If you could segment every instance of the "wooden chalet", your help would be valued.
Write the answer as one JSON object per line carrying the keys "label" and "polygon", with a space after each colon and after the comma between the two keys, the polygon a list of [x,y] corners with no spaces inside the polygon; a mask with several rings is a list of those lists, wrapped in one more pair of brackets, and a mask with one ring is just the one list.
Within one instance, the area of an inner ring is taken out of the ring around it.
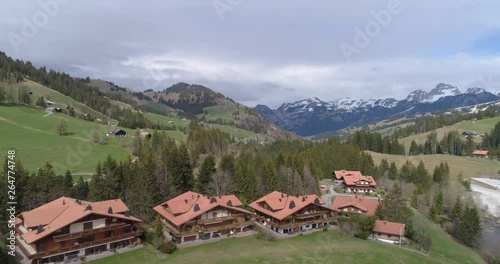
{"label": "wooden chalet", "polygon": [[333,209],[324,206],[324,201],[316,195],[294,196],[275,191],[253,202],[249,206],[255,210],[257,219],[261,224],[281,234],[290,233],[296,233],[307,230],[322,228],[335,222]]}
{"label": "wooden chalet", "polygon": [[375,225],[375,226],[372,231],[372,238],[397,242],[401,242],[404,238],[405,228],[405,224],[399,223],[380,220],[376,220]]}
{"label": "wooden chalet", "polygon": [[111,130],[113,131],[109,131],[106,135],[110,137],[125,137],[126,135],[126,131],[122,130]]}
{"label": "wooden chalet", "polygon": [[242,204],[238,198],[234,195],[216,196],[208,196],[189,191],[159,205],[153,208],[161,218],[165,229],[170,235],[174,242],[181,243],[200,239],[204,240],[216,237],[236,234],[249,228],[249,226],[253,226],[252,213],[241,208]]}
{"label": "wooden chalet", "polygon": [[347,192],[366,193],[370,193],[375,192],[376,183],[372,176],[363,176],[360,171],[348,171],[342,170],[340,171],[334,171],[333,176],[334,180],[339,184],[342,184]]}
{"label": "wooden chalet", "polygon": [[375,215],[375,213],[380,203],[379,199],[374,199],[368,198],[364,196],[335,196],[335,198],[332,205],[332,209],[335,211],[338,216],[342,216],[361,215],[371,216]]}
{"label": "wooden chalet", "polygon": [[140,244],[139,236],[144,232],[135,225],[142,221],[130,215],[130,211],[120,199],[97,202],[88,202],[66,197],[62,197],[32,210],[19,214],[16,219],[16,243],[27,259],[33,263],[43,263],[62,262],[82,256],[98,253],[116,248],[127,246],[134,246]]}
{"label": "wooden chalet", "polygon": [[473,152],[473,156],[476,158],[488,158],[489,156],[489,151],[481,150],[476,150]]}

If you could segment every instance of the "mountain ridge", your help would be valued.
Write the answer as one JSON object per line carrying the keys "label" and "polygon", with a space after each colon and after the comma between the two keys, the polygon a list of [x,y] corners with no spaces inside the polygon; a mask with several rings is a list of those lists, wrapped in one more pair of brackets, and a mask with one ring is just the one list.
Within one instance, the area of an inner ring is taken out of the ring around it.
{"label": "mountain ridge", "polygon": [[302,136],[311,136],[322,133],[334,131],[355,125],[360,125],[391,118],[408,116],[459,107],[472,105],[500,100],[500,96],[487,91],[483,88],[475,87],[468,88],[464,94],[457,87],[441,82],[428,92],[421,90],[412,91],[404,100],[397,100],[393,98],[360,100],[352,99],[348,97],[329,101],[323,101],[316,97],[307,98],[290,103],[284,103],[274,109],[264,105],[258,105],[254,108],[271,122],[284,129]]}

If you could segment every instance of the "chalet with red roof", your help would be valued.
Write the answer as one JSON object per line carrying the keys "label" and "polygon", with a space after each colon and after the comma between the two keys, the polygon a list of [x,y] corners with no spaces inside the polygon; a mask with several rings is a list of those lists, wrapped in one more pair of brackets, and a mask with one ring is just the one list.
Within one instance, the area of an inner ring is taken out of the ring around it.
{"label": "chalet with red roof", "polygon": [[376,220],[375,225],[375,226],[372,231],[372,237],[376,239],[400,242],[403,240],[405,231],[405,224],[399,223],[380,220]]}
{"label": "chalet with red roof", "polygon": [[339,171],[334,171],[333,176],[334,180],[338,183],[343,185],[347,192],[368,193],[374,192],[376,187],[376,183],[372,176],[363,176],[360,171],[349,171],[341,170]]}
{"label": "chalet with red roof", "polygon": [[207,196],[189,191],[157,206],[153,208],[161,217],[164,227],[168,232],[174,241],[178,243],[193,241],[199,239],[203,240],[218,236],[236,234],[247,229],[253,224],[252,219],[253,213],[241,208],[242,204],[240,200],[234,195],[214,196]]}
{"label": "chalet with red roof", "polygon": [[335,222],[333,209],[324,206],[324,201],[316,195],[294,196],[275,191],[253,202],[249,206],[255,210],[257,219],[260,223],[281,234],[290,233],[297,233],[304,230],[315,229],[321,228]]}
{"label": "chalet with red roof", "polygon": [[142,221],[130,215],[128,207],[120,199],[97,202],[88,202],[66,197],[62,197],[32,210],[19,214],[16,219],[16,239],[17,244],[25,256],[34,263],[62,262],[69,259],[75,259],[79,256],[94,254],[116,248],[140,244],[139,236],[144,232],[135,226]]}
{"label": "chalet with red roof", "polygon": [[472,153],[475,158],[488,158],[489,156],[489,151],[483,150],[476,150]]}
{"label": "chalet with red roof", "polygon": [[375,215],[375,213],[380,203],[378,199],[373,199],[362,196],[335,196],[335,200],[333,201],[332,208],[338,216],[362,215],[371,216]]}

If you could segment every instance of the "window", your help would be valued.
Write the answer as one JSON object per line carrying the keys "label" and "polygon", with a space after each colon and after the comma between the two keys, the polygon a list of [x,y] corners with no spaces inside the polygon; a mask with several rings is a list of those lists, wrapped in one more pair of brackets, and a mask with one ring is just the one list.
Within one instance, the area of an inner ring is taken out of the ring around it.
{"label": "window", "polygon": [[379,231],[378,236],[381,236],[381,233]]}
{"label": "window", "polygon": [[88,223],[84,223],[84,230],[88,230],[93,229],[93,223],[91,222],[86,222]]}
{"label": "window", "polygon": [[217,212],[213,212],[212,214],[212,218],[216,218],[217,216]]}
{"label": "window", "polygon": [[389,234],[388,237],[391,238],[393,236]]}

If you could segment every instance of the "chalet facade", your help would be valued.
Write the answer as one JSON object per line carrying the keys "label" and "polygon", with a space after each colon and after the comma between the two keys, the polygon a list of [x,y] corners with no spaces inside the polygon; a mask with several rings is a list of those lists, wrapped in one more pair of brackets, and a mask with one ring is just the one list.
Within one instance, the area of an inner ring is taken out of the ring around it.
{"label": "chalet facade", "polygon": [[140,244],[139,236],[144,232],[135,226],[142,221],[132,216],[126,205],[120,199],[97,202],[88,202],[66,197],[62,197],[32,210],[19,214],[16,219],[16,239],[17,244],[27,259],[34,263],[62,262],[66,260],[126,246],[134,246]]}
{"label": "chalet facade", "polygon": [[348,171],[342,170],[340,171],[334,171],[333,176],[334,181],[339,184],[343,185],[347,192],[366,193],[370,193],[375,192],[376,183],[372,176],[363,176],[360,171]]}
{"label": "chalet facade", "polygon": [[404,238],[405,228],[405,224],[399,223],[380,220],[376,220],[375,226],[372,231],[372,238],[376,239],[385,240],[388,242],[392,241],[397,242],[401,242]]}
{"label": "chalet facade", "polygon": [[110,137],[124,137],[126,136],[126,132],[123,130],[111,130],[113,131],[109,131],[106,135]]}
{"label": "chalet facade", "polygon": [[165,230],[168,231],[174,242],[180,243],[192,241],[200,239],[205,240],[215,237],[236,234],[242,231],[253,225],[252,217],[252,213],[241,208],[242,204],[238,198],[234,195],[216,196],[211,197],[189,191],[155,207],[154,210],[160,215]]}
{"label": "chalet facade", "polygon": [[323,228],[325,225],[335,224],[334,213],[332,209],[324,206],[324,201],[316,195],[307,195],[298,197],[275,191],[253,202],[249,206],[255,210],[257,220],[263,225],[281,234],[290,233],[296,233],[307,230]]}
{"label": "chalet facade", "polygon": [[362,196],[335,196],[335,200],[333,201],[332,208],[338,216],[342,216],[361,215],[371,216],[375,215],[375,213],[380,203],[379,199],[373,199]]}
{"label": "chalet facade", "polygon": [[489,156],[489,151],[477,150],[476,149],[473,153],[473,157],[478,158],[488,158]]}

